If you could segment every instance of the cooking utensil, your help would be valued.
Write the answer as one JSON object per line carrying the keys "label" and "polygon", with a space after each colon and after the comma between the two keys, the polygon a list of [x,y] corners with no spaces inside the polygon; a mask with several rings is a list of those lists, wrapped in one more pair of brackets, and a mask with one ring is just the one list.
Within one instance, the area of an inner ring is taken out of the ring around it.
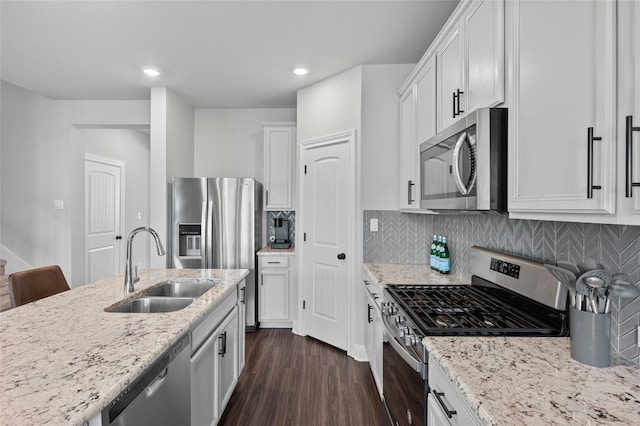
{"label": "cooking utensil", "polygon": [[615,298],[613,297],[624,298],[634,298],[640,296],[640,288],[636,287],[632,281],[631,277],[626,274],[621,273],[613,275],[611,282],[609,286],[609,298]]}
{"label": "cooking utensil", "polygon": [[578,276],[583,273],[576,263],[570,261],[566,261],[560,260],[558,261],[557,262],[557,266],[561,268],[565,269],[573,273],[577,276]]}
{"label": "cooking utensil", "polygon": [[584,262],[584,266],[587,271],[596,270],[603,270],[603,266],[599,263],[592,257],[587,257]]}
{"label": "cooking utensil", "polygon": [[584,283],[587,287],[589,292],[589,303],[593,312],[596,313],[604,313],[606,310],[606,296],[607,288],[613,276],[607,271],[603,269],[598,269],[586,272],[577,279],[576,288],[580,283]]}
{"label": "cooking utensil", "polygon": [[545,268],[562,284],[568,289],[570,297],[570,302],[571,306],[576,307],[576,275],[570,271],[566,269],[562,268],[558,266],[548,264],[544,264]]}
{"label": "cooking utensil", "polygon": [[591,311],[592,308],[589,302],[590,294],[590,289],[584,280],[577,279],[576,283],[577,303],[579,297],[579,304],[576,305],[576,309],[583,311]]}

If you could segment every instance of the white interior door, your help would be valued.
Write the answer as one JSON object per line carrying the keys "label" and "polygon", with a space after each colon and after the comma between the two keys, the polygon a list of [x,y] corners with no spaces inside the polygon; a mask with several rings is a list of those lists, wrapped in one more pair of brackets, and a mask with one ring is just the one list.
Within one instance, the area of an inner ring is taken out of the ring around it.
{"label": "white interior door", "polygon": [[86,238],[86,279],[88,283],[108,276],[120,273],[121,257],[121,227],[124,205],[122,198],[123,193],[122,186],[124,164],[118,161],[87,155],[85,159],[85,216]]}
{"label": "white interior door", "polygon": [[303,222],[303,252],[301,284],[305,301],[304,316],[306,334],[339,348],[347,351],[348,337],[349,295],[349,273],[353,260],[353,253],[349,253],[350,237],[350,218],[354,213],[350,203],[354,198],[350,175],[350,140],[348,136],[305,147],[304,164],[306,171],[304,178],[304,193],[302,210]]}

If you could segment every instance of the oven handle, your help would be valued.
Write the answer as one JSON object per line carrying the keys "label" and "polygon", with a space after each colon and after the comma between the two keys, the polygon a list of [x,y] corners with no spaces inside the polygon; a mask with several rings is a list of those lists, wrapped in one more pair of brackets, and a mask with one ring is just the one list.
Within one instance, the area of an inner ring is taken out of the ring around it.
{"label": "oven handle", "polygon": [[424,372],[425,367],[421,360],[417,359],[410,354],[394,337],[394,333],[387,321],[387,317],[384,317],[383,321],[384,327],[388,335],[388,341],[396,352],[398,353],[403,360],[417,372],[424,376]]}

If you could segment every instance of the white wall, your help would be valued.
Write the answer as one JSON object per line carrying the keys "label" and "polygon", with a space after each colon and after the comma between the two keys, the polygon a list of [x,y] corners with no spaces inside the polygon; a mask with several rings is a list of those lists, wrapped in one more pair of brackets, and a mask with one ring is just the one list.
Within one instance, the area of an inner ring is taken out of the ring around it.
{"label": "white wall", "polygon": [[414,67],[413,63],[405,65],[363,65],[362,100],[362,133],[361,137],[362,151],[361,163],[362,167],[362,210],[398,210],[399,200],[398,189],[400,161],[399,157],[400,145],[399,137],[400,131],[400,118],[398,90]]}
{"label": "white wall", "polygon": [[[53,101],[6,82],[2,81],[0,94],[2,131],[1,162],[1,211],[2,245],[34,267],[50,264],[59,264],[71,286],[84,284],[84,271],[72,260],[84,255],[84,139],[79,135],[78,128],[95,127],[149,127],[149,101]],[[53,210],[53,200],[63,200],[64,210]],[[12,271],[11,262],[6,270]]]}
{"label": "white wall", "polygon": [[[81,131],[85,139],[86,152],[92,154],[124,162],[124,186],[125,196],[124,205],[125,209],[121,233],[125,237],[136,227],[149,225],[149,135],[134,129],[82,129]],[[138,235],[133,246],[133,262],[143,268],[149,268],[149,247],[147,235]],[[124,239],[121,248],[120,272],[124,273],[125,248]]]}
{"label": "white wall", "polygon": [[297,94],[297,141],[303,141],[352,130],[356,130],[356,139],[360,138],[362,87],[361,67],[357,67],[307,87],[299,90]]}
{"label": "white wall", "polygon": [[263,129],[260,122],[294,122],[296,117],[296,109],[290,108],[258,109],[195,109],[195,175],[209,177],[255,177],[259,182],[264,182],[263,159]]}

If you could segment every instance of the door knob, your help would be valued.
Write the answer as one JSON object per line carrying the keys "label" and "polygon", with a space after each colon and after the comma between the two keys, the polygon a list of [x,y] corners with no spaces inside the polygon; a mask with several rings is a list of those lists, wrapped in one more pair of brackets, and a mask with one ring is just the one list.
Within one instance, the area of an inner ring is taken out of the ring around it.
{"label": "door knob", "polygon": [[345,253],[339,253],[337,256],[338,259],[340,260],[344,260],[346,257]]}

